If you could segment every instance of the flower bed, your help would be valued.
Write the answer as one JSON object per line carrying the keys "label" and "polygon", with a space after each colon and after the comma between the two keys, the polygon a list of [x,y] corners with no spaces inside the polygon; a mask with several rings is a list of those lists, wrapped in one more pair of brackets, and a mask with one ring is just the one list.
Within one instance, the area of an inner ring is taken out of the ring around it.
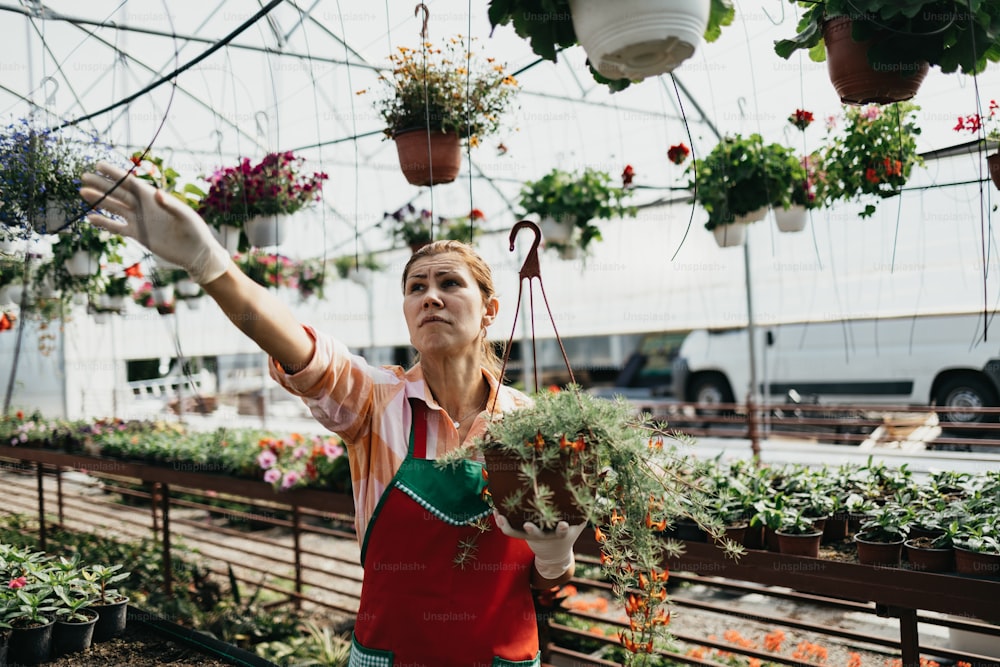
{"label": "flower bed", "polygon": [[344,492],[350,489],[350,474],[346,453],[338,436],[305,436],[296,433],[282,434],[256,429],[220,429],[210,432],[195,432],[175,423],[107,419],[95,421],[44,420],[40,415],[26,416],[20,413],[0,419],[0,444],[18,447],[40,448],[156,465],[167,465],[217,474],[267,482],[278,491],[306,487]]}

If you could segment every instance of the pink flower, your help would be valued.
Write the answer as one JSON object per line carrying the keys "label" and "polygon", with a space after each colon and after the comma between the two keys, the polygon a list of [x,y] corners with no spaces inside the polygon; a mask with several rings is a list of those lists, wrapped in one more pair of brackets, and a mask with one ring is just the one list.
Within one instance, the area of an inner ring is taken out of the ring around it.
{"label": "pink flower", "polygon": [[300,459],[307,455],[309,450],[305,447],[301,446],[297,447],[293,450],[293,459]]}
{"label": "pink flower", "polygon": [[323,454],[329,459],[334,459],[342,456],[344,452],[344,447],[334,442],[328,441],[323,444]]}
{"label": "pink flower", "polygon": [[881,115],[881,110],[879,105],[875,104],[872,104],[865,107],[861,112],[862,117],[868,120],[877,120]]}
{"label": "pink flower", "polygon": [[282,489],[289,489],[296,485],[301,479],[301,474],[294,470],[286,472],[282,481]]}
{"label": "pink flower", "polygon": [[257,458],[258,465],[265,470],[273,467],[277,463],[277,458],[273,452],[269,449],[266,449],[260,453]]}
{"label": "pink flower", "polygon": [[276,468],[269,468],[264,474],[263,479],[266,483],[273,484],[277,482],[282,476],[281,472]]}
{"label": "pink flower", "polygon": [[11,580],[8,584],[8,588],[16,590],[22,588],[27,585],[27,580],[25,576],[21,576]]}

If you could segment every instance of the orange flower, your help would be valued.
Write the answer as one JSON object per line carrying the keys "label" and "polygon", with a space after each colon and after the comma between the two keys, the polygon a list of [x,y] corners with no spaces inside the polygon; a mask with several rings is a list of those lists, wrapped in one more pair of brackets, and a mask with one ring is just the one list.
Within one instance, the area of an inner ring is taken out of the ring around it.
{"label": "orange flower", "polygon": [[764,636],[764,646],[767,651],[773,652],[777,652],[781,651],[782,644],[785,638],[785,633],[779,628]]}
{"label": "orange flower", "polygon": [[862,667],[861,655],[855,652],[851,652],[849,655],[849,659],[846,667]]}
{"label": "orange flower", "polygon": [[594,531],[595,539],[598,543],[602,543],[605,541],[606,537],[599,527],[595,527]]}
{"label": "orange flower", "polygon": [[865,179],[871,183],[876,184],[881,180],[874,168],[867,168],[865,174]]}

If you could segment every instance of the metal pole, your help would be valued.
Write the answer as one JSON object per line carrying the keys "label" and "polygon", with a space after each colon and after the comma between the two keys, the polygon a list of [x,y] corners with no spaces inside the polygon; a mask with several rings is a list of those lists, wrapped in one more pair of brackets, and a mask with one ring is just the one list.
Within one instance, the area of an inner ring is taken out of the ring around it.
{"label": "metal pole", "polygon": [[302,571],[301,548],[301,515],[299,505],[292,505],[292,512],[294,555],[295,579],[295,605],[296,609],[301,609],[303,586]]}
{"label": "metal pole", "polygon": [[46,551],[46,538],[47,540],[46,529],[44,500],[43,477],[44,472],[42,462],[37,462],[36,467],[37,486],[38,498],[39,526],[39,547],[42,551]]}
{"label": "metal pole", "polygon": [[757,379],[756,356],[756,332],[752,294],[752,288],[750,262],[750,244],[749,235],[743,247],[744,253],[744,272],[748,322],[747,327],[749,343],[749,390],[747,394],[748,430],[754,462],[759,461],[760,453],[759,433],[757,427],[756,411]]}
{"label": "metal pole", "polygon": [[162,552],[164,581],[163,583],[164,591],[168,597],[172,597],[172,562],[170,532],[169,505],[170,500],[169,493],[169,486],[166,484],[161,484],[161,506],[163,531],[162,538]]}

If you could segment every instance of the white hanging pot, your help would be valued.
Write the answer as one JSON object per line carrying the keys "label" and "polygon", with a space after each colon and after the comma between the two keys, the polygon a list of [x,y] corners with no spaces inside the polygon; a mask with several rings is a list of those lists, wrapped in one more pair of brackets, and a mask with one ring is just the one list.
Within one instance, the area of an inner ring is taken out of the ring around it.
{"label": "white hanging pot", "polygon": [[53,277],[49,274],[37,284],[37,289],[38,297],[44,299],[58,299],[62,291],[55,286]]}
{"label": "white hanging pot", "polygon": [[222,225],[217,229],[211,226],[211,230],[216,239],[227,251],[231,255],[238,252],[241,228],[230,225]]}
{"label": "white hanging pot", "polygon": [[86,305],[88,300],[87,294],[80,292],[75,292],[72,297],[72,302],[76,305]]}
{"label": "white hanging pot", "polygon": [[31,224],[34,230],[40,234],[54,234],[59,231],[68,226],[71,221],[66,219],[68,215],[63,204],[55,200],[48,200],[46,204],[45,211],[38,215],[33,217]]}
{"label": "white hanging pot", "polygon": [[575,227],[574,221],[568,217],[558,221],[549,215],[539,221],[539,227],[542,233],[542,237],[544,241],[548,242],[564,244],[569,242],[573,235]]}
{"label": "white hanging pot", "polygon": [[735,247],[745,245],[747,222],[735,222],[731,224],[719,225],[712,230],[719,247]]}
{"label": "white hanging pot", "polygon": [[23,292],[23,286],[20,284],[8,284],[0,288],[0,305],[18,305],[20,304]]}
{"label": "white hanging pot", "polygon": [[203,297],[199,297],[195,298],[190,298],[184,299],[184,302],[190,310],[200,310],[203,301]]}
{"label": "white hanging pot", "polygon": [[70,276],[77,277],[83,277],[91,275],[96,268],[97,264],[96,258],[87,250],[77,250],[72,256],[66,259],[64,263],[66,271]]}
{"label": "white hanging pot", "polygon": [[96,311],[92,313],[95,324],[104,324],[108,322],[109,318],[109,313],[100,311]]}
{"label": "white hanging pot", "polygon": [[161,286],[153,287],[152,292],[154,303],[161,306],[168,305],[173,302],[174,292],[174,288],[173,283]]}
{"label": "white hanging pot", "polygon": [[175,284],[175,289],[178,295],[183,298],[190,298],[197,297],[201,289],[197,283],[190,279],[180,279]]}
{"label": "white hanging pot", "polygon": [[774,209],[774,217],[777,228],[782,232],[801,232],[805,227],[808,219],[807,209],[801,205],[792,205],[789,209],[777,208]]}
{"label": "white hanging pot", "polygon": [[97,305],[99,309],[107,311],[114,311],[119,312],[124,309],[124,296],[113,296],[106,294],[100,294],[97,298]]}
{"label": "white hanging pot", "polygon": [[734,215],[734,222],[747,224],[760,221],[764,219],[768,211],[767,205],[760,208],[745,214],[738,214]]}
{"label": "white hanging pot", "polygon": [[14,233],[7,229],[0,229],[0,253],[11,255],[15,254],[24,249],[24,241],[18,238]]}
{"label": "white hanging pot", "polygon": [[257,247],[263,247],[280,245],[284,240],[286,233],[287,215],[259,215],[248,220],[245,227],[245,231],[250,245]]}
{"label": "white hanging pot", "polygon": [[581,254],[581,248],[577,245],[573,244],[571,245],[562,246],[558,248],[558,253],[561,259],[568,260],[574,260],[579,258]]}
{"label": "white hanging pot", "polygon": [[569,0],[573,26],[579,42],[583,46],[594,69],[606,77],[613,79],[625,78],[635,80],[670,72],[693,55],[702,40],[709,18],[710,0]]}
{"label": "white hanging pot", "polygon": [[358,268],[352,267],[348,269],[347,279],[363,287],[367,288],[371,283],[373,275],[373,270],[363,267]]}

